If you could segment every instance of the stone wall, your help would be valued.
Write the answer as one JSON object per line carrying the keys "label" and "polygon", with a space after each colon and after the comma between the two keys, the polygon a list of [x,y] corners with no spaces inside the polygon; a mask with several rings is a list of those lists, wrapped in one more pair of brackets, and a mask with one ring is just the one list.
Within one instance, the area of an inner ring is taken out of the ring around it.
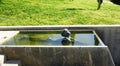
{"label": "stone wall", "polygon": [[104,46],[105,47],[42,47],[38,46],[34,47],[26,47],[22,46],[24,47],[0,47],[0,53],[1,53],[5,54],[8,59],[21,60],[22,66],[115,66],[113,62],[110,54],[108,48]]}

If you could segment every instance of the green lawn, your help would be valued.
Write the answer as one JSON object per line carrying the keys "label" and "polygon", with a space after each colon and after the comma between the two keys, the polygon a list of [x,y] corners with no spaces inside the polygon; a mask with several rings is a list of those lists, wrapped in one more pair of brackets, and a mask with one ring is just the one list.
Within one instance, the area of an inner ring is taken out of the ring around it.
{"label": "green lawn", "polygon": [[114,4],[110,4],[109,1],[104,1],[100,10],[96,10],[97,6],[97,1],[95,0],[76,0],[72,1],[68,0],[2,0],[2,3],[0,5],[0,25],[3,26],[9,26],[32,25],[86,25],[84,24],[90,25],[94,25],[101,24],[99,25],[106,24],[108,25],[113,24],[120,24],[120,6]]}

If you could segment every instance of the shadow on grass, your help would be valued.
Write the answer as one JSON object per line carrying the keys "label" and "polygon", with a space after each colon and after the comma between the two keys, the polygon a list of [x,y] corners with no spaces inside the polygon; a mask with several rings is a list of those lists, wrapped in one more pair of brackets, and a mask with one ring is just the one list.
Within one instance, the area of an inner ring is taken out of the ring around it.
{"label": "shadow on grass", "polygon": [[0,1],[0,5],[5,3],[1,2]]}
{"label": "shadow on grass", "polygon": [[87,9],[79,8],[67,8],[64,10],[85,10]]}
{"label": "shadow on grass", "polygon": [[98,9],[90,9],[78,8],[67,8],[62,10],[72,10],[70,11],[79,10],[89,10],[96,11]]}

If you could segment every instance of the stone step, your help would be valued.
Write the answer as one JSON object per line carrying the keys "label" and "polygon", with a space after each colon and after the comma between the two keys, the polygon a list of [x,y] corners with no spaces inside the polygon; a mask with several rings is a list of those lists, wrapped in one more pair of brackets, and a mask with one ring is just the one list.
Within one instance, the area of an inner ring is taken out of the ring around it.
{"label": "stone step", "polygon": [[0,54],[0,66],[3,64],[4,64],[5,58],[6,57],[2,54]]}
{"label": "stone step", "polygon": [[21,63],[21,61],[19,60],[8,60],[10,61],[6,61],[4,64],[7,66],[8,65],[10,65],[13,66],[11,65],[16,66],[22,66]]}
{"label": "stone step", "polygon": [[17,64],[4,64],[1,66],[20,66]]}
{"label": "stone step", "polygon": [[6,61],[6,58],[4,54],[0,54],[0,66],[22,66],[21,63],[21,61],[19,60],[10,60]]}

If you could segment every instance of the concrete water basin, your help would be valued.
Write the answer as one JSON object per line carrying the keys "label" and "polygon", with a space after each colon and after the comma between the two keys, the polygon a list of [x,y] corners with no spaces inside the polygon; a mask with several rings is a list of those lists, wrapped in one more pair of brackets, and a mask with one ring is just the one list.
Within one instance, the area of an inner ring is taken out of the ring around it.
{"label": "concrete water basin", "polygon": [[[57,37],[60,37],[59,32],[63,29],[68,27],[58,27],[60,28],[52,27],[53,28],[47,27],[25,27],[21,28],[21,27],[19,28],[10,28],[12,29],[3,28],[6,30],[19,30],[20,32],[19,34],[7,41],[3,43],[4,44],[0,46],[0,53],[6,54],[8,59],[20,59],[22,62],[23,66],[115,66],[113,61],[112,57],[108,48],[102,41],[95,31],[96,30],[90,30],[92,29],[87,30],[81,29],[82,30],[76,29],[67,28],[73,33],[77,31],[77,34],[73,34],[75,36],[73,37],[72,36],[72,33],[71,36],[72,38],[74,38],[74,41],[69,44],[63,45],[62,46],[61,40],[58,42],[54,44],[49,43],[51,44],[44,43],[47,42],[48,38],[50,38],[58,40],[56,37],[56,35],[58,35]],[[49,35],[47,34],[53,33],[51,32],[55,33],[55,35],[51,37],[45,37]],[[45,42],[41,42],[39,41],[44,40]],[[78,44],[75,40],[79,41],[79,43]],[[85,34],[83,38],[83,33]],[[29,40],[31,40],[32,38],[32,41],[27,41]],[[22,42],[18,42],[21,40],[22,40]],[[28,39],[28,33],[29,34],[29,37]],[[24,42],[26,41],[29,43]],[[41,35],[40,35],[41,33],[43,34]],[[43,35],[44,32],[45,35]],[[63,37],[59,38],[60,39]],[[55,42],[54,40],[53,42]],[[38,35],[35,35],[36,34]],[[21,36],[22,35],[24,36]],[[92,39],[89,39],[90,38]],[[93,41],[90,41],[91,40]],[[26,44],[23,44],[24,43]],[[39,44],[40,43],[42,44]]]}

